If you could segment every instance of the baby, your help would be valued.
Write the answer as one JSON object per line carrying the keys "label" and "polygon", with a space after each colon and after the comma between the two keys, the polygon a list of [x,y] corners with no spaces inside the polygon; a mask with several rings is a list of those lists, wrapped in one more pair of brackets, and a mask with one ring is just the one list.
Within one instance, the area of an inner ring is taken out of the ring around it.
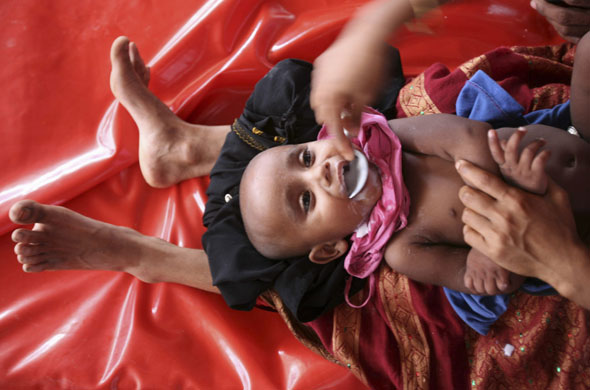
{"label": "baby", "polygon": [[[464,243],[461,218],[463,208],[457,196],[459,188],[464,184],[454,169],[454,163],[462,158],[492,171],[496,171],[500,165],[503,176],[529,190],[544,193],[547,183],[544,166],[549,174],[570,191],[574,212],[588,214],[588,204],[584,201],[590,194],[588,182],[590,147],[585,141],[564,131],[542,125],[533,125],[520,129],[504,128],[493,132],[488,124],[450,115],[439,115],[393,120],[388,123],[401,141],[403,176],[411,202],[406,227],[393,234],[383,249],[383,257],[390,267],[417,281],[444,286],[460,292],[482,294],[508,293],[519,287],[524,278],[512,276]],[[383,191],[379,170],[371,163],[366,184],[356,196],[349,198],[345,171],[349,163],[339,154],[334,139],[325,139],[305,144],[276,147],[261,153],[253,159],[244,174],[240,188],[240,206],[247,234],[256,249],[269,258],[287,258],[307,253],[311,262],[324,263],[337,259],[349,250],[349,237],[369,218]],[[487,144],[488,136],[492,146],[504,152],[492,156]],[[587,127],[574,120],[583,135],[590,136]],[[546,142],[552,149],[552,159],[546,149],[537,153]],[[529,144],[519,154],[518,147],[523,139]],[[562,164],[567,160],[575,162],[576,170]],[[528,132],[544,139],[531,140]]]}
{"label": "baby", "polygon": [[[547,183],[545,171],[568,191],[580,227],[587,219],[590,206],[587,201],[589,194],[590,145],[582,139],[590,137],[590,123],[588,110],[590,81],[584,71],[590,63],[589,39],[587,35],[579,45],[572,79],[571,108],[572,122],[582,138],[569,134],[563,130],[543,125],[530,125],[523,128],[503,128],[493,131],[488,123],[442,114],[392,120],[388,124],[402,143],[401,162],[403,177],[411,202],[406,227],[392,235],[383,249],[383,257],[390,267],[417,281],[444,286],[465,293],[488,294],[506,293],[518,288],[523,279],[507,272],[467,246],[463,240],[461,216],[463,207],[457,196],[459,188],[464,184],[454,169],[454,163],[460,159],[468,160],[490,171],[502,174],[506,180],[513,182],[532,192],[544,193]],[[253,159],[244,174],[240,188],[240,207],[248,236],[257,250],[267,257],[279,259],[306,254],[312,262],[325,263],[338,258],[349,250],[349,237],[367,220],[382,194],[379,170],[371,163],[367,182],[361,192],[349,199],[345,179],[348,163],[338,152],[333,140],[325,139],[305,144],[279,146],[261,153]],[[551,158],[548,150],[540,150],[546,143],[551,149]],[[528,144],[519,152],[520,143]]]}

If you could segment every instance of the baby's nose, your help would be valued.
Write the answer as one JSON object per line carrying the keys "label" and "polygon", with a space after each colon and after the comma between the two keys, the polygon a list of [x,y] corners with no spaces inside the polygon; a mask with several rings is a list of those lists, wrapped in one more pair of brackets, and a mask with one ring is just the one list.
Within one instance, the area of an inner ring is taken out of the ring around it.
{"label": "baby's nose", "polygon": [[328,188],[330,185],[332,180],[332,176],[331,171],[332,165],[329,160],[325,160],[323,163],[317,164],[313,170],[313,177],[314,181],[324,188]]}

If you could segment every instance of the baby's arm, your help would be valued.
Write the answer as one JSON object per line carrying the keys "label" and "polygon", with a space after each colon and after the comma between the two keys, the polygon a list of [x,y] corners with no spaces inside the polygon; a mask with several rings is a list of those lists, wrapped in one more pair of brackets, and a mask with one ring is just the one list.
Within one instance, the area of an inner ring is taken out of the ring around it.
{"label": "baby's arm", "polygon": [[422,116],[390,120],[389,125],[399,138],[404,150],[413,153],[436,156],[451,162],[455,162],[462,159],[469,161],[493,173],[500,174],[497,165],[492,158],[488,147],[487,132],[491,127],[488,123],[464,118],[449,114],[433,114]]}

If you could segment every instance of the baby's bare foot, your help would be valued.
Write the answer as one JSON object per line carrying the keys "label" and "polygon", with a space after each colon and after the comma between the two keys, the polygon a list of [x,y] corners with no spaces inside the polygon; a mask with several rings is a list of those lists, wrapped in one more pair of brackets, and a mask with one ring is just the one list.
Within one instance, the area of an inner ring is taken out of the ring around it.
{"label": "baby's bare foot", "polygon": [[205,175],[209,173],[218,156],[226,134],[229,130],[229,126],[203,126],[190,124],[179,118],[147,88],[150,73],[143,61],[136,46],[125,37],[119,37],[113,43],[111,49],[111,59],[112,69],[110,77],[111,89],[114,95],[130,114],[138,127],[140,136],[139,149],[139,162],[142,173],[146,181],[154,187],[168,187],[186,179]]}
{"label": "baby's bare foot", "polygon": [[15,244],[14,251],[25,272],[38,272],[48,270],[107,270],[128,272],[145,281],[151,281],[150,273],[143,267],[147,261],[137,239],[142,236],[133,230],[108,224],[88,218],[63,207],[43,205],[26,199],[17,203],[10,208],[9,217],[14,223],[22,225],[35,224],[32,230],[21,228],[15,230],[11,236]]}
{"label": "baby's bare foot", "polygon": [[469,254],[467,259],[466,268],[464,279],[465,286],[475,294],[482,295],[492,295],[511,292],[517,289],[525,278],[513,274],[496,264],[486,256],[480,252],[472,249]]}

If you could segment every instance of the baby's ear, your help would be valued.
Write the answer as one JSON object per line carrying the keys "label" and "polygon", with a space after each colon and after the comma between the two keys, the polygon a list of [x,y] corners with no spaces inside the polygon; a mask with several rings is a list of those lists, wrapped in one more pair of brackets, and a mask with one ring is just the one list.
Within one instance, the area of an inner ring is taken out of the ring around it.
{"label": "baby's ear", "polygon": [[309,255],[309,259],[313,262],[319,264],[325,264],[342,256],[348,249],[348,243],[345,239],[341,239],[336,241],[319,244],[313,247]]}

